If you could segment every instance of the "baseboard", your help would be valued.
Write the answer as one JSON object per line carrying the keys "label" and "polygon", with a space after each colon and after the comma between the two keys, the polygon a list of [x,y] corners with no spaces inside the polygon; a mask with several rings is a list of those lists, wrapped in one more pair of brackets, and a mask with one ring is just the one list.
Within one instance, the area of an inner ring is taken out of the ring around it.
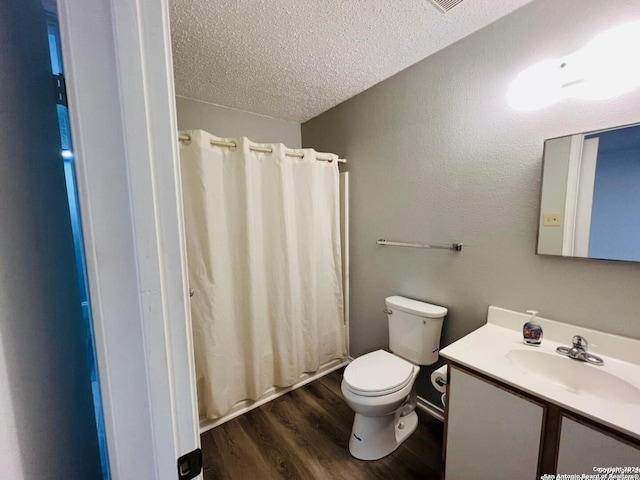
{"label": "baseboard", "polygon": [[254,401],[248,400],[239,402],[230,409],[228,413],[221,417],[214,419],[200,418],[199,430],[200,434],[229,421],[241,415],[289,392],[305,385],[319,378],[347,365],[351,360],[348,358],[344,359],[335,360],[323,365],[314,373],[301,375],[300,380],[295,384],[289,387],[273,387],[269,389],[258,399]]}
{"label": "baseboard", "polygon": [[438,407],[430,402],[419,396],[418,397],[417,408],[427,413],[437,419],[444,422],[444,410],[440,407]]}

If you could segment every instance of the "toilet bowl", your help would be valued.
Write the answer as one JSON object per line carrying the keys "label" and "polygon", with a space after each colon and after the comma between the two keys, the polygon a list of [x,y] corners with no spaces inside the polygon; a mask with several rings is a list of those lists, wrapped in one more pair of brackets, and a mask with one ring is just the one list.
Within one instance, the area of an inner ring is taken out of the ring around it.
{"label": "toilet bowl", "polygon": [[390,353],[384,350],[377,350],[357,358],[345,368],[341,389],[344,399],[356,414],[349,442],[349,451],[353,457],[363,460],[377,460],[393,452],[416,430],[418,421],[415,409],[417,397],[414,384],[420,369],[419,365],[429,365],[437,362],[442,324],[447,312],[446,308],[398,296],[386,298],[386,308],[389,324]]}
{"label": "toilet bowl", "polygon": [[347,403],[355,413],[354,422],[349,443],[350,453],[356,458],[363,460],[374,460],[379,459],[393,452],[417,427],[417,416],[410,401],[415,381],[419,371],[419,367],[383,350],[378,350],[355,359],[345,370],[341,388],[342,393]]}

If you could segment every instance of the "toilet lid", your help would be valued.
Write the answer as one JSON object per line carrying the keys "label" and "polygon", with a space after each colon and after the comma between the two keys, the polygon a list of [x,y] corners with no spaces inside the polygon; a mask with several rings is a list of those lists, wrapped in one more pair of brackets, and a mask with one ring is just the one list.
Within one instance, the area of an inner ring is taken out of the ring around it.
{"label": "toilet lid", "polygon": [[411,380],[415,366],[408,362],[394,355],[383,350],[377,350],[357,358],[346,367],[343,378],[349,390],[363,396],[379,396],[393,393],[405,387]]}

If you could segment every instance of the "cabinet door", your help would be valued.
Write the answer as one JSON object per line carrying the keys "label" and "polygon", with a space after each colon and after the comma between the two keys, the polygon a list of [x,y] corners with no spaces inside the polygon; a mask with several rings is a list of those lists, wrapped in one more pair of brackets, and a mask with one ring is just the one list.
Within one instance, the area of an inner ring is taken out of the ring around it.
{"label": "cabinet door", "polygon": [[588,474],[592,475],[599,473],[593,468],[622,467],[635,467],[636,471],[632,469],[625,473],[632,474],[640,474],[640,448],[631,445],[597,429],[578,422],[566,416],[562,416],[557,468],[557,474]]}
{"label": "cabinet door", "polygon": [[450,366],[449,402],[446,431],[446,455],[445,476],[446,480],[494,480],[498,479],[533,480],[537,475],[544,409],[541,405],[507,391],[489,382]]}

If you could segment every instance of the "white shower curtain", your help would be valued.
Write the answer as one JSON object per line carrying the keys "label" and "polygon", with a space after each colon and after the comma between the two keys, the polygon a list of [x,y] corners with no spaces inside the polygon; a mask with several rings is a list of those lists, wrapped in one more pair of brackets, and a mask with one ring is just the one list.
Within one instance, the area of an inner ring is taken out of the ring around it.
{"label": "white shower curtain", "polygon": [[[190,287],[195,291],[191,304],[200,414],[210,418],[221,417],[238,401],[258,399],[268,388],[292,386],[304,372],[315,372],[323,363],[346,357],[343,306],[339,213],[339,176],[337,162],[318,161],[314,150],[305,149],[303,159],[286,156],[282,144],[259,145],[273,149],[272,154],[250,151],[252,144],[247,138],[221,139],[202,131],[183,131],[192,139],[180,146]],[[210,140],[232,141],[238,145],[234,148],[212,146]]]}

